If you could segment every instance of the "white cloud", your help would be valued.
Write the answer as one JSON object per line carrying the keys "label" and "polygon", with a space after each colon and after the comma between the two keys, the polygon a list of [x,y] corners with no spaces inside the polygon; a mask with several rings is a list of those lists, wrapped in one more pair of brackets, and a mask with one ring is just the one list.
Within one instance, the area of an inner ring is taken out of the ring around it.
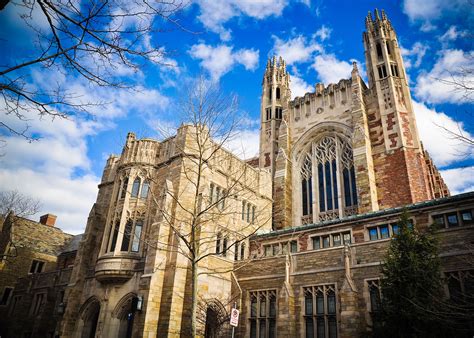
{"label": "white cloud", "polygon": [[332,32],[332,29],[327,27],[324,25],[315,33],[315,37],[319,38],[322,41],[329,39]]}
{"label": "white cloud", "polygon": [[467,102],[471,93],[467,93],[464,89],[458,89],[452,83],[453,81],[464,82],[467,86],[471,86],[474,82],[474,74],[467,73],[463,74],[463,69],[468,69],[472,68],[472,64],[474,57],[474,52],[465,52],[461,50],[448,49],[440,52],[440,56],[431,71],[422,73],[418,76],[415,91],[418,98],[431,103],[438,103],[447,102],[457,104]]}
{"label": "white cloud", "polygon": [[282,57],[288,65],[296,63],[306,62],[310,60],[315,52],[322,52],[323,50],[322,46],[316,42],[312,41],[308,42],[304,36],[300,35],[286,41],[285,41],[275,36],[271,36],[274,40],[273,53],[277,55]]}
{"label": "white cloud", "polygon": [[471,167],[466,167],[449,169],[440,171],[442,176],[449,188],[452,195],[458,194],[466,192],[474,191],[474,166],[469,166]]}
{"label": "white cloud", "polygon": [[443,35],[439,37],[439,39],[442,43],[446,43],[450,41],[453,41],[459,38],[464,37],[468,35],[468,31],[462,30],[460,32],[456,26],[450,26],[450,27]]}
{"label": "white cloud", "polygon": [[456,12],[464,10],[472,10],[471,5],[469,1],[463,0],[450,0],[452,1],[438,0],[423,1],[415,0],[404,0],[403,6],[403,10],[406,15],[413,21],[417,20],[421,20],[427,22],[437,19],[444,15],[448,12]]}
{"label": "white cloud", "polygon": [[259,152],[260,132],[259,127],[254,129],[244,129],[236,131],[235,135],[231,139],[225,143],[225,148],[229,150],[233,153],[239,157],[243,159],[248,159],[257,156]]}
{"label": "white cloud", "polygon": [[401,48],[401,53],[404,59],[404,64],[407,69],[414,67],[417,68],[420,66],[424,56],[425,56],[426,52],[429,48],[429,46],[425,45],[420,42],[416,42],[412,45],[411,49],[406,49],[402,47]]}
{"label": "white cloud", "polygon": [[[131,112],[136,112],[145,115],[167,107],[169,99],[156,90],[138,86],[136,91],[122,90],[104,87],[93,87],[81,80],[70,77],[54,76],[53,82],[57,81],[67,90],[76,96],[75,102],[101,102],[106,105],[89,107],[92,117],[79,114],[72,115],[67,119],[44,117],[39,118],[36,111],[22,111],[30,128],[27,133],[40,137],[39,141],[29,143],[23,138],[2,132],[2,140],[6,140],[6,147],[1,148],[0,173],[1,190],[16,190],[41,200],[43,206],[41,213],[50,212],[58,216],[58,226],[67,232],[78,233],[84,230],[89,212],[97,196],[97,185],[101,179],[92,172],[92,164],[88,154],[87,139],[114,125],[114,119],[124,116]],[[23,130],[26,123],[11,115],[4,115],[1,121],[18,130]],[[45,89],[49,87],[50,77],[39,72],[33,75],[33,81],[43,81]],[[0,110],[4,110],[5,106],[0,106]]]}
{"label": "white cloud", "polygon": [[259,61],[259,52],[258,50],[256,51],[252,49],[241,49],[235,53],[235,58],[236,62],[240,63],[244,66],[246,70],[254,70],[257,68]]}
{"label": "white cloud", "polygon": [[257,19],[263,19],[270,16],[280,16],[283,10],[289,2],[286,0],[261,0],[257,1],[251,0],[224,0],[220,1],[210,0],[196,0],[200,7],[200,13],[198,18],[206,28],[220,35],[220,38],[224,41],[230,40],[231,36],[231,30],[224,27],[225,23],[233,18],[245,15]]}
{"label": "white cloud", "polygon": [[317,55],[312,66],[317,72],[321,81],[326,84],[332,83],[336,83],[340,80],[350,78],[352,69],[353,68],[351,63],[344,61],[338,60],[334,54],[325,54],[323,55]]}
{"label": "white cloud", "polygon": [[474,157],[474,149],[470,148],[467,144],[453,138],[450,133],[442,129],[444,128],[456,133],[461,133],[467,137],[473,138],[474,136],[469,134],[464,128],[462,124],[456,121],[444,113],[428,108],[425,104],[413,101],[413,106],[415,113],[418,128],[420,136],[425,148],[430,154],[437,166],[441,167],[452,164],[466,157],[470,158]]}
{"label": "white cloud", "polygon": [[314,87],[309,84],[302,78],[298,76],[294,75],[290,76],[291,81],[290,85],[292,97],[293,100],[296,97],[301,97],[308,92],[314,92]]}
{"label": "white cloud", "polygon": [[193,58],[201,60],[200,65],[209,72],[213,80],[217,80],[232,69],[236,64],[241,64],[248,70],[254,70],[258,67],[259,52],[258,50],[250,49],[241,49],[234,52],[232,46],[222,45],[222,44],[215,47],[202,43],[192,46],[189,52]]}
{"label": "white cloud", "polygon": [[467,22],[474,20],[474,12],[472,9],[472,3],[467,0],[453,0],[449,1],[443,0],[431,0],[427,1],[413,0],[403,0],[403,11],[408,17],[412,23],[420,23],[420,30],[424,32],[429,32],[437,29],[435,22],[442,18],[445,21],[450,18],[456,21],[463,20]]}
{"label": "white cloud", "polygon": [[[30,132],[43,136],[39,141],[29,143],[23,138],[16,136],[4,136],[7,146],[2,149],[3,155],[0,159],[0,180],[2,184],[1,190],[17,190],[26,195],[39,199],[42,205],[41,213],[52,213],[58,215],[58,226],[67,232],[78,233],[84,230],[90,208],[95,200],[99,178],[92,174],[90,170],[90,161],[87,154],[86,136],[94,132],[95,123],[60,119],[53,121],[46,119],[30,119]],[[14,125],[18,122],[12,117],[8,123]],[[86,173],[78,176],[77,171]]]}

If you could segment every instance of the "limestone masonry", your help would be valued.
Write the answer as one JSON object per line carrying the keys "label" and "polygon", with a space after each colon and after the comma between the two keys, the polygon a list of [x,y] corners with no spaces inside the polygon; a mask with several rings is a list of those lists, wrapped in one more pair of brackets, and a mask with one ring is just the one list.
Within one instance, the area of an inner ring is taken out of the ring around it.
{"label": "limestone masonry", "polygon": [[[121,154],[109,158],[77,254],[65,296],[65,311],[56,333],[63,337],[190,337],[192,258],[185,243],[195,236],[201,259],[196,262],[198,276],[197,331],[201,337],[230,337],[229,315],[234,304],[240,311],[239,324],[235,331],[235,337],[355,337],[369,334],[380,295],[380,267],[392,236],[397,233],[400,214],[407,209],[413,227],[422,232],[434,223],[438,228],[447,296],[457,288],[465,293],[474,276],[472,244],[474,240],[474,193],[452,196],[433,162],[420,141],[406,74],[396,33],[384,12],[366,16],[363,37],[368,83],[364,83],[354,62],[351,77],[334,84],[315,84],[314,91],[291,100],[290,79],[284,59],[274,57],[268,60],[262,82],[260,148],[259,157],[244,162],[209,139],[207,129],[200,125],[182,125],[173,137],[163,140],[139,139],[129,132]],[[192,224],[199,224],[197,232],[193,232]]]}

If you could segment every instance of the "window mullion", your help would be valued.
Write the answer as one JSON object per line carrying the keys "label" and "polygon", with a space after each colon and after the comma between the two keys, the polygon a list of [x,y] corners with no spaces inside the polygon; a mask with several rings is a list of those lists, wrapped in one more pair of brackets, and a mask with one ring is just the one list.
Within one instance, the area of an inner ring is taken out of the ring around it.
{"label": "window mullion", "polygon": [[314,144],[313,142],[312,147],[311,153],[312,179],[311,185],[313,200],[312,202],[313,204],[312,208],[313,212],[313,223],[317,223],[318,221],[320,209],[319,211],[319,198],[320,200],[319,191],[319,186],[318,188],[319,180],[317,170],[317,163],[316,158],[314,155]]}
{"label": "window mullion", "polygon": [[337,172],[335,173],[336,177],[337,187],[337,195],[339,212],[339,216],[341,219],[344,215],[343,211],[344,209],[344,205],[342,199],[341,176],[342,174],[340,156],[341,158],[340,150],[340,146],[339,139],[340,138],[336,137],[336,170]]}

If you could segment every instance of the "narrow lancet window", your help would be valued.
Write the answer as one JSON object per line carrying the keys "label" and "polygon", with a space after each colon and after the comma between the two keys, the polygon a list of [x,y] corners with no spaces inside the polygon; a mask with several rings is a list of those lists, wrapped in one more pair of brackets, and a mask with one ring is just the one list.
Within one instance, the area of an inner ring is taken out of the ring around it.
{"label": "narrow lancet window", "polygon": [[138,197],[141,181],[139,177],[137,177],[134,181],[132,187],[131,197]]}

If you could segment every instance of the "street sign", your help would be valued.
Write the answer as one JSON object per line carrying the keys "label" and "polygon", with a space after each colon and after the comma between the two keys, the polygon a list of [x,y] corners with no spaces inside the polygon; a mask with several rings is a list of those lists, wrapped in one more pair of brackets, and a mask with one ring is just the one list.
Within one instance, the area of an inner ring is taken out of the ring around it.
{"label": "street sign", "polygon": [[230,325],[236,327],[238,326],[239,314],[239,310],[233,308],[231,312],[230,321]]}

